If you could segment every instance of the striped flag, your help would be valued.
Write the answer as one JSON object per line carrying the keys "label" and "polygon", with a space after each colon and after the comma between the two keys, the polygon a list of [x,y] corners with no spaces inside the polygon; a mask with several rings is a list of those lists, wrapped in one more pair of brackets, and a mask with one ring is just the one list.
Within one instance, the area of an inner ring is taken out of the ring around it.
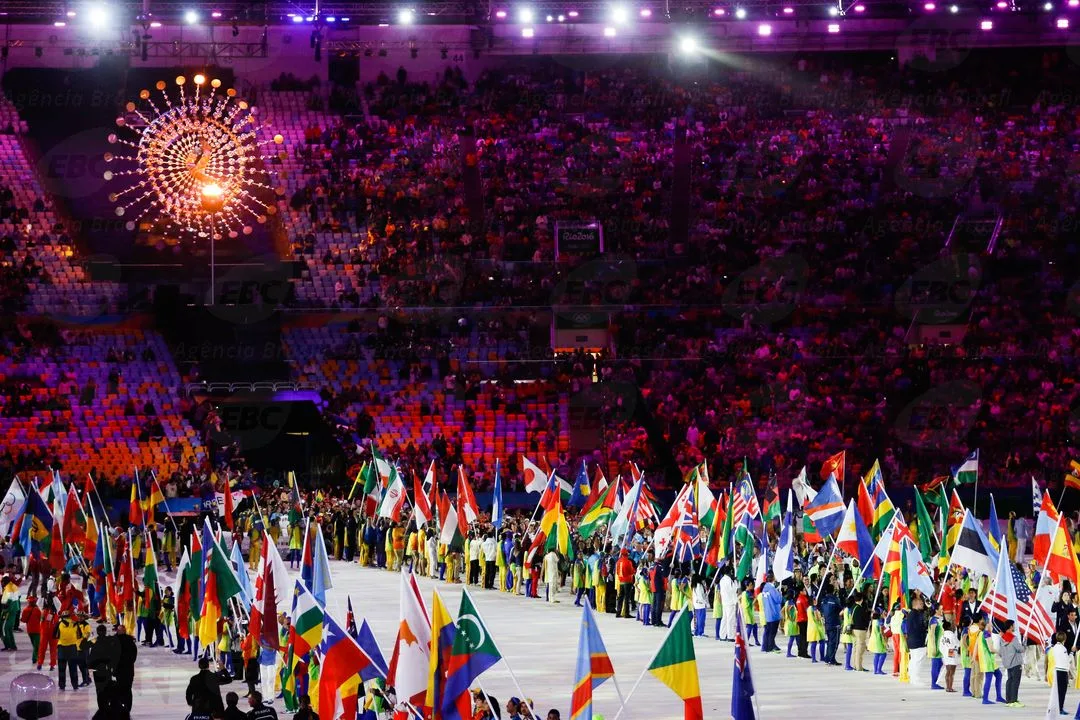
{"label": "striped flag", "polygon": [[999,556],[996,581],[994,585],[983,601],[981,609],[997,620],[1002,621],[1009,619],[1015,621],[1015,629],[1023,636],[1044,645],[1055,631],[1055,624],[1043,604],[1034,598],[1022,573],[1016,566],[1008,561],[1008,554],[1007,540],[1003,540],[1002,550]]}
{"label": "striped flag", "polygon": [[845,511],[845,508],[835,475],[831,475],[812,501],[808,503],[805,509],[818,531],[823,537],[832,535],[841,525]]}
{"label": "striped flag", "polygon": [[577,664],[575,674],[575,684],[571,700],[570,720],[591,720],[593,716],[592,699],[593,691],[608,679],[614,676],[613,666],[597,627],[591,606],[586,598],[583,607],[582,623],[580,632]]}
{"label": "striped flag", "polygon": [[749,475],[744,473],[742,478],[734,490],[732,502],[732,527],[740,525],[748,526],[750,520],[760,515],[760,507]]}

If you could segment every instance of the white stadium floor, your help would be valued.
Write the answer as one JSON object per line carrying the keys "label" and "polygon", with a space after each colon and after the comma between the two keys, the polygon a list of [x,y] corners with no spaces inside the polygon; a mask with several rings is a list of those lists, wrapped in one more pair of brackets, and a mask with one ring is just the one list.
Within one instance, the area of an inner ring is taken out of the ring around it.
{"label": "white stadium floor", "polygon": [[[766,655],[751,647],[751,660],[761,717],[768,719],[786,717],[842,719],[938,717],[954,719],[999,717],[1044,718],[1049,691],[1047,685],[1024,678],[1019,697],[1028,707],[1021,709],[982,705],[979,700],[903,684],[891,677],[852,672],[779,655]],[[540,719],[554,706],[568,719],[581,612],[567,592],[557,605],[491,591],[471,589],[478,610],[526,694],[534,700]],[[344,621],[347,594],[351,596],[357,617],[366,616],[388,660],[398,621],[399,578],[397,574],[331,561],[335,585],[328,597],[329,611]],[[140,720],[184,720],[188,711],[184,698],[187,680],[196,670],[189,657],[180,658],[166,649],[140,647],[135,679],[133,718]],[[624,695],[628,693],[663,638],[663,631],[602,613],[598,621]],[[710,616],[706,627],[710,637],[695,640],[706,719],[729,718],[732,671],[732,644],[712,640],[713,621]],[[647,674],[622,717],[649,720],[682,719],[681,702],[655,678]],[[20,632],[17,653],[0,653],[0,706],[11,711],[9,684],[19,673],[31,671],[28,637]],[[96,708],[93,687],[59,693],[57,720],[81,720],[91,717]],[[504,664],[497,665],[481,677],[485,690],[503,704],[511,695],[519,695]],[[593,711],[612,720],[620,705],[610,681],[596,691]],[[456,615],[461,588],[420,579],[429,606],[432,587],[438,587],[452,615]],[[1066,707],[1075,711],[1080,691],[1070,690]],[[240,683],[233,686],[242,696],[246,691]],[[786,636],[777,640],[786,649]],[[275,705],[284,717],[279,699]],[[928,661],[923,672],[928,679]]]}

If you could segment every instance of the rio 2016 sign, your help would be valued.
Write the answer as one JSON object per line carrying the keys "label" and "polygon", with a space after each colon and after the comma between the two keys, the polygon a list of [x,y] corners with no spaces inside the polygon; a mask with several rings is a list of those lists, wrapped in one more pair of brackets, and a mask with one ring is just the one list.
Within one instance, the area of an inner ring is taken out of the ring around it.
{"label": "rio 2016 sign", "polygon": [[555,257],[557,261],[563,256],[568,256],[574,258],[585,258],[592,257],[602,254],[604,250],[603,227],[599,222],[572,224],[557,223],[555,233]]}

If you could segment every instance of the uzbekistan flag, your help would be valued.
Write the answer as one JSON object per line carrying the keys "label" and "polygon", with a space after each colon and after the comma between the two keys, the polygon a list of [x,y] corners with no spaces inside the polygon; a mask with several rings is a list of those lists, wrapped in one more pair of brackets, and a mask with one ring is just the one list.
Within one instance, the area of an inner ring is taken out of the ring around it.
{"label": "uzbekistan flag", "polygon": [[587,598],[584,604],[575,677],[575,685],[571,701],[570,720],[592,720],[592,692],[606,680],[614,676],[613,666],[596,624],[594,615]]}

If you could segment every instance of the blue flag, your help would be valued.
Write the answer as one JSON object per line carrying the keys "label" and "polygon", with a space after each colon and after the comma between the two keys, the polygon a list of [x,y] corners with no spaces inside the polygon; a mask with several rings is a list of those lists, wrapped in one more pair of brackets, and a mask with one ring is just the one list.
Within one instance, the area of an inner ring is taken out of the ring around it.
{"label": "blue flag", "polygon": [[250,608],[255,596],[255,592],[250,580],[247,570],[246,563],[242,555],[240,547],[240,542],[235,542],[232,546],[230,560],[236,571],[240,587],[240,597],[245,607]]}
{"label": "blue flag", "polygon": [[745,640],[744,621],[741,610],[736,610],[736,619],[731,714],[732,720],[754,720],[756,717],[753,698],[755,693],[751,671],[749,655]]}
{"label": "blue flag", "polygon": [[495,476],[493,496],[492,523],[497,531],[502,524],[504,512],[504,505],[500,474],[499,473],[499,461],[496,460]]}
{"label": "blue flag", "polygon": [[582,507],[588,499],[591,494],[591,488],[585,461],[582,460],[581,467],[577,476],[567,507],[572,508]]}
{"label": "blue flag", "polygon": [[989,531],[990,539],[995,549],[1000,550],[1002,543],[1002,534],[993,495],[991,492],[990,499]]}
{"label": "blue flag", "polygon": [[366,682],[378,678],[386,678],[388,673],[388,667],[383,655],[365,618],[361,625],[356,638],[358,643],[370,659],[371,663],[360,669],[361,679]]}

